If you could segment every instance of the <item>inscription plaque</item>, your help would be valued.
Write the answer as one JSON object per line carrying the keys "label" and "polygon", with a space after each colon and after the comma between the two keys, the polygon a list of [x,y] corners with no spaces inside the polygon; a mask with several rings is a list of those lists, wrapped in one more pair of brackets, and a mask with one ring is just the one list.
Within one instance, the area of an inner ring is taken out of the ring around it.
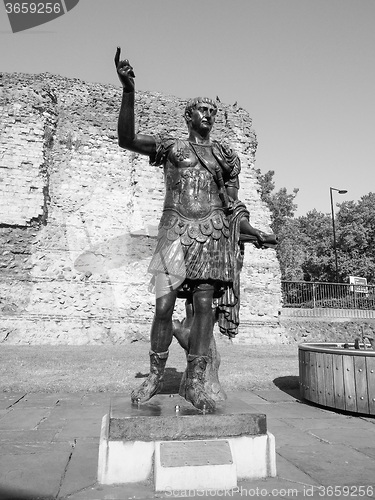
{"label": "inscription plaque", "polygon": [[162,467],[178,467],[193,466],[216,465],[225,465],[233,463],[230,446],[228,440],[215,440],[205,441],[176,441],[162,442],[160,445],[160,462]]}

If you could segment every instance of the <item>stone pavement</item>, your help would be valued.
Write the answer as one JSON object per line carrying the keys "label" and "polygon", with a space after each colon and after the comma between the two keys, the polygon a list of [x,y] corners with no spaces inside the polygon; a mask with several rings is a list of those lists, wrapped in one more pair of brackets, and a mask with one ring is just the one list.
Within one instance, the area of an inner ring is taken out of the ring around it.
{"label": "stone pavement", "polygon": [[277,478],[239,482],[237,491],[218,492],[186,491],[171,491],[155,494],[151,484],[104,486],[98,485],[96,480],[99,438],[102,416],[108,413],[111,393],[76,393],[66,394],[34,393],[0,393],[0,500],[25,500],[44,499],[79,500],[123,500],[127,499],[227,497],[331,498],[375,498],[375,418],[339,413],[300,401],[297,392],[286,393],[277,388],[270,390],[233,393],[253,407],[255,412],[267,414],[268,430],[275,435],[277,456]]}

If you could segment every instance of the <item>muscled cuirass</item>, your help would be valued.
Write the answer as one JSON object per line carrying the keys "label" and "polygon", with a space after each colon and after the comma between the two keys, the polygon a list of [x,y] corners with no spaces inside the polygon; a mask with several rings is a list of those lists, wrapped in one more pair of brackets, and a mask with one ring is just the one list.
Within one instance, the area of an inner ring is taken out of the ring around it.
{"label": "muscled cuirass", "polygon": [[[210,215],[213,211],[223,208],[223,203],[219,195],[219,189],[216,174],[216,170],[218,167],[217,160],[213,157],[211,146],[191,145],[186,141],[179,141],[176,142],[169,153],[165,166],[165,179],[166,193],[164,205],[164,210],[172,210],[177,212],[186,219],[193,220],[201,220]],[[198,158],[197,154],[204,160],[204,166]]]}

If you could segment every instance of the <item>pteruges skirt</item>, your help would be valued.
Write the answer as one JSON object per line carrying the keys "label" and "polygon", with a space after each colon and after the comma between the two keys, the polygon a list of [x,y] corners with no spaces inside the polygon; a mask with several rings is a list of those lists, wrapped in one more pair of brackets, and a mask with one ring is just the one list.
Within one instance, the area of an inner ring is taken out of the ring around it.
{"label": "pteruges skirt", "polygon": [[157,246],[149,266],[148,271],[155,276],[161,273],[173,277],[174,289],[183,289],[183,285],[192,281],[205,282],[211,282],[215,284],[215,289],[223,288],[227,284],[232,283],[234,278],[234,250],[230,240],[229,223],[223,211],[217,209],[204,219],[196,220],[186,219],[174,210],[164,210],[159,226]]}

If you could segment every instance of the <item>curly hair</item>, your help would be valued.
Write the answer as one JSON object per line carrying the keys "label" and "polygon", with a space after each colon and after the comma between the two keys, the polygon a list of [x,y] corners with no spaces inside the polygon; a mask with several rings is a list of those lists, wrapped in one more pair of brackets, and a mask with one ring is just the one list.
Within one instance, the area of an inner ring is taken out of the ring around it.
{"label": "curly hair", "polygon": [[200,103],[206,103],[212,105],[215,109],[217,112],[217,105],[212,99],[205,97],[197,97],[189,100],[186,105],[185,109],[184,116],[186,116],[186,114],[190,114],[192,110],[193,109]]}

